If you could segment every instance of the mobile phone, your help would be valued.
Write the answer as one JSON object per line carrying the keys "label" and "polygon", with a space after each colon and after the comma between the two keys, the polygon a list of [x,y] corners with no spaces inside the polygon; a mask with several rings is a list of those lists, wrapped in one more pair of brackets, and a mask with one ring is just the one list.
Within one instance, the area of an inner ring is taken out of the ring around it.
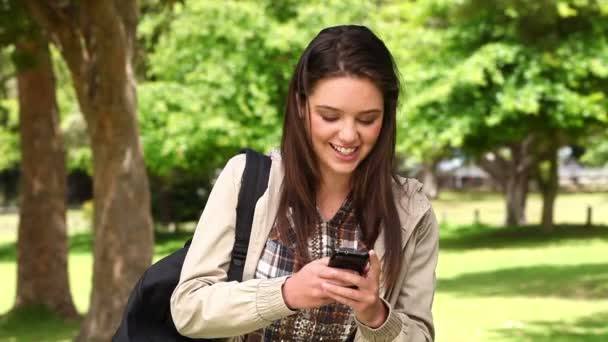
{"label": "mobile phone", "polygon": [[368,251],[361,251],[356,249],[348,248],[339,248],[334,251],[330,258],[329,266],[332,267],[352,270],[362,274],[368,262],[369,256]]}

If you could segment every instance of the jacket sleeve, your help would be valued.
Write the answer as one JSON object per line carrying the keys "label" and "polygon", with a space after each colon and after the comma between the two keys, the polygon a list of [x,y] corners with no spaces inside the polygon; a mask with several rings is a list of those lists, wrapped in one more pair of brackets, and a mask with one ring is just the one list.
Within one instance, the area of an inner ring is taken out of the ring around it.
{"label": "jacket sleeve", "polygon": [[439,229],[434,212],[430,208],[420,220],[415,233],[415,247],[410,260],[405,260],[407,267],[404,281],[394,308],[385,300],[385,304],[389,309],[389,315],[384,324],[376,329],[372,329],[360,323],[356,341],[388,341],[411,342],[433,342],[435,334],[432,313],[432,306],[436,281],[435,271],[438,260],[438,251]]}
{"label": "jacket sleeve", "polygon": [[171,314],[177,329],[182,335],[197,338],[227,337],[245,334],[261,328],[276,320],[294,313],[284,304],[281,289],[286,277],[271,279],[255,279],[242,282],[227,282],[227,274],[235,237],[236,208],[241,179],[245,162],[245,155],[240,155],[231,159],[219,176],[211,192],[204,210],[196,228],[192,243],[183,265],[179,282],[171,297]]}

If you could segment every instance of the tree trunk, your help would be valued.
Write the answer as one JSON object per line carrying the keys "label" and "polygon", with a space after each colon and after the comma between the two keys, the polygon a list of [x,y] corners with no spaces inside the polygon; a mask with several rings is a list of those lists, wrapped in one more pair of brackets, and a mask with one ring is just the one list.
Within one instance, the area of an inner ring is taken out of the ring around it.
{"label": "tree trunk", "polygon": [[88,0],[66,3],[51,3],[28,0],[27,4],[31,15],[39,21],[56,40],[71,72],[80,106],[86,120],[93,150],[94,182],[94,264],[93,283],[89,310],[76,341],[108,341],[116,330],[129,294],[134,284],[151,262],[153,249],[153,228],[150,213],[150,199],[148,183],[138,131],[136,105],[136,94],[133,61],[138,10],[136,0],[112,0],[104,1]]}
{"label": "tree trunk", "polygon": [[554,204],[557,196],[559,184],[558,173],[558,167],[557,144],[555,144],[550,150],[547,170],[541,170],[540,166],[537,174],[538,183],[543,199],[541,225],[543,230],[549,232],[553,230],[554,226],[553,218],[554,216]]}
{"label": "tree trunk", "polygon": [[436,173],[436,169],[438,162],[434,160],[428,163],[423,163],[422,178],[423,186],[423,190],[426,196],[430,199],[434,199],[438,198],[439,192],[438,181]]}
{"label": "tree trunk", "polygon": [[[123,2],[120,6],[96,1],[86,2],[85,10],[90,16],[92,31],[88,41],[92,43],[87,69],[89,73],[76,85],[80,98],[87,97],[79,103],[87,121],[92,140],[94,168],[94,212],[95,232],[93,289],[90,301],[90,309],[79,334],[77,341],[108,341],[117,328],[130,291],[143,272],[151,264],[153,248],[153,233],[150,206],[149,186],[139,138],[136,105],[136,92],[132,61],[135,45],[135,36],[137,8],[134,1],[115,0]],[[117,13],[118,8],[125,8],[127,13]]]}
{"label": "tree trunk", "polygon": [[510,226],[518,226],[526,223],[526,218],[525,213],[529,181],[531,173],[538,163],[538,157],[533,150],[533,146],[536,140],[531,134],[521,141],[508,146],[508,158],[497,152],[489,153],[478,159],[479,164],[496,182],[500,184],[506,199],[506,210],[505,225]]}
{"label": "tree trunk", "polygon": [[521,172],[511,171],[506,182],[507,185],[504,190],[506,198],[506,213],[505,224],[508,226],[518,226],[526,223],[525,211],[528,191],[529,175],[528,171]]}
{"label": "tree trunk", "polygon": [[39,36],[33,36],[16,44],[16,53],[24,63],[19,63],[17,75],[19,107],[21,156],[21,198],[18,233],[17,252],[17,266],[18,270],[15,308],[42,305],[64,317],[76,317],[77,313],[71,297],[68,274],[67,255],[68,248],[66,230],[66,184],[65,155],[60,128],[54,76],[50,54],[47,41]]}

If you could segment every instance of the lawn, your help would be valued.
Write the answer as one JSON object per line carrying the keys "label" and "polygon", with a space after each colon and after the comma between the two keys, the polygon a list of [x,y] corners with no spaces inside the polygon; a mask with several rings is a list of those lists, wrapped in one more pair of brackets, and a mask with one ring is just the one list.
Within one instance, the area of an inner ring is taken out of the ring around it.
{"label": "lawn", "polygon": [[[608,218],[608,195],[584,194],[561,196],[557,201],[556,221],[562,225],[548,236],[534,226],[518,228],[501,228],[496,225],[501,219],[502,202],[498,196],[490,195],[449,193],[434,203],[439,219],[445,212],[441,230],[441,250],[438,271],[438,285],[434,308],[438,341],[608,341]],[[62,322],[40,311],[18,313],[0,318],[0,341],[50,341],[69,340],[77,330],[77,322]],[[69,212],[72,233],[69,262],[72,291],[77,308],[82,312],[87,309],[91,275],[91,238],[80,226],[73,226],[84,223],[78,210]],[[17,221],[13,215],[0,215],[0,272],[3,276],[0,294],[0,313],[9,310],[14,299],[15,287],[15,240],[14,227],[8,227]],[[175,236],[164,234],[158,237],[155,252],[157,258],[177,248],[186,238],[187,234]],[[594,206],[594,222],[604,223],[603,227],[583,228],[587,204]],[[539,198],[533,195],[529,203],[528,217],[534,222],[535,211],[540,209]],[[481,224],[472,224],[474,209],[480,210]]]}
{"label": "lawn", "polygon": [[589,228],[564,225],[548,236],[535,227],[500,229],[484,226],[473,226],[447,227],[443,226],[442,231],[438,286],[435,307],[438,340],[446,341],[608,341],[608,227]]}
{"label": "lawn", "polygon": [[[475,210],[479,211],[479,221],[486,224],[499,225],[504,223],[505,204],[500,194],[446,192],[440,194],[440,199],[434,201],[433,205],[438,219],[443,223],[463,225],[473,223],[475,219]],[[556,208],[554,214],[555,221],[559,223],[582,224],[586,222],[588,206],[592,208],[592,223],[608,225],[608,193],[577,193],[575,194],[560,194],[556,200]],[[526,211],[526,216],[529,223],[536,224],[540,222],[542,203],[540,195],[532,192],[529,196]]]}

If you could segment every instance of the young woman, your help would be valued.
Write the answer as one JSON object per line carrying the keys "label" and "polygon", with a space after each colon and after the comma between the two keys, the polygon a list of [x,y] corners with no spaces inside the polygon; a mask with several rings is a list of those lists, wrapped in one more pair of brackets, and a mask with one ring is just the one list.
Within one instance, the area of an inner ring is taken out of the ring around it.
{"label": "young woman", "polygon": [[[240,154],[229,161],[217,180],[198,225],[177,286],[171,300],[172,316],[179,332],[190,337],[228,337],[234,341],[346,341],[354,337],[354,341],[434,341],[434,330],[431,309],[435,287],[435,271],[438,254],[438,227],[430,205],[416,180],[399,178],[394,172],[394,156],[396,133],[396,110],[400,88],[394,61],[385,44],[367,28],[360,26],[340,26],[324,29],[313,39],[300,58],[290,84],[280,153],[271,153],[272,163],[268,189],[256,205],[250,242],[242,282],[226,282],[234,237],[235,209],[245,157]],[[362,274],[328,266],[329,255],[340,246],[369,251],[369,263]]]}

